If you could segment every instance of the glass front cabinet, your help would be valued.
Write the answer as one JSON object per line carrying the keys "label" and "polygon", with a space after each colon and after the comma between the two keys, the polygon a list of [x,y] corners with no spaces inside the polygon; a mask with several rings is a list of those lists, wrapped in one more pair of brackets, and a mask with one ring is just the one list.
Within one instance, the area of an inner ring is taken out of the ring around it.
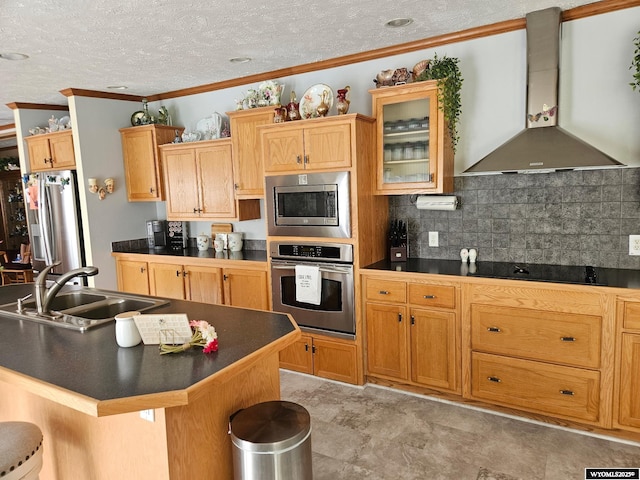
{"label": "glass front cabinet", "polygon": [[380,88],[370,90],[372,97],[372,109],[377,121],[377,194],[399,194],[453,193],[453,168],[454,158],[452,145],[448,129],[445,123],[443,113],[438,104],[438,83],[434,80]]}

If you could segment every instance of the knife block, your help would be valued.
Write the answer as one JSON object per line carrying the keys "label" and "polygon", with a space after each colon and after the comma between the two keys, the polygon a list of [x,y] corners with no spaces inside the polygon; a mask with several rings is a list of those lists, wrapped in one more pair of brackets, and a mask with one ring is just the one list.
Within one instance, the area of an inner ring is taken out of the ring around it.
{"label": "knife block", "polygon": [[404,261],[408,260],[407,259],[407,247],[408,246],[404,245],[403,246],[395,247],[391,247],[390,250],[390,258],[391,262]]}

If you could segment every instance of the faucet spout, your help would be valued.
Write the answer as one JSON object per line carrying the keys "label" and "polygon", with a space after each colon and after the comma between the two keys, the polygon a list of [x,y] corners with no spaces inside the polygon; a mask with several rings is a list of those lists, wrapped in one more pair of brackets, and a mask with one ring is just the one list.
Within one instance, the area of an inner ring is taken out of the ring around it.
{"label": "faucet spout", "polygon": [[78,277],[86,277],[96,275],[99,271],[97,267],[91,266],[82,267],[68,271],[60,276],[51,286],[47,287],[46,278],[53,267],[60,265],[60,261],[47,266],[40,272],[35,281],[34,290],[37,309],[38,314],[47,314],[50,309],[50,304],[62,287],[73,278]]}

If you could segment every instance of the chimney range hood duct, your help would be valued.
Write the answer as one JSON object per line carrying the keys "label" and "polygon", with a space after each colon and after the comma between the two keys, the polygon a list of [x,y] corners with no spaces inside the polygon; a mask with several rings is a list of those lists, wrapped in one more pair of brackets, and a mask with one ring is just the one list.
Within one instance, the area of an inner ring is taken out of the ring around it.
{"label": "chimney range hood duct", "polygon": [[557,121],[561,9],[554,7],[526,14],[527,56],[527,127],[504,144],[467,169],[463,173],[531,173],[588,168],[624,166],[624,165],[556,125]]}

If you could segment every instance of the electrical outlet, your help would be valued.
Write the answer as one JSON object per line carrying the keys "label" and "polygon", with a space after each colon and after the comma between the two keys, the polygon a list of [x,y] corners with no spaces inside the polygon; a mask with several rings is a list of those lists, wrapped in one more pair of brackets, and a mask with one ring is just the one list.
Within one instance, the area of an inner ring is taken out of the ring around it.
{"label": "electrical outlet", "polygon": [[640,235],[629,235],[629,255],[639,256],[640,254]]}
{"label": "electrical outlet", "polygon": [[152,409],[146,409],[148,410],[144,410],[140,411],[140,418],[141,418],[150,422],[154,422],[155,421],[155,417],[154,410]]}
{"label": "electrical outlet", "polygon": [[428,232],[428,241],[429,247],[438,247],[439,245],[439,236],[437,231],[433,232],[429,231],[431,232]]}

